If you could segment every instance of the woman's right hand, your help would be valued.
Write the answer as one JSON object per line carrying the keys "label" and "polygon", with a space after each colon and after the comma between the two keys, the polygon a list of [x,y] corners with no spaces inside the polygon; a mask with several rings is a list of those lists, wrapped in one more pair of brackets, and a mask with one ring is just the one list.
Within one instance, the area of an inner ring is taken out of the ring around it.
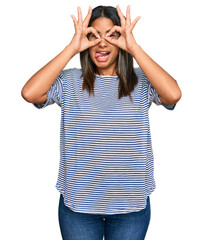
{"label": "woman's right hand", "polygon": [[[97,45],[101,40],[96,30],[92,27],[88,27],[89,21],[91,17],[92,12],[92,8],[90,6],[88,12],[88,13],[84,21],[83,22],[81,8],[79,7],[77,7],[78,13],[78,22],[73,14],[71,16],[73,20],[75,29],[75,33],[70,44],[69,44],[73,49],[75,53],[76,54],[85,50],[89,48],[90,47]],[[92,33],[97,37],[95,40],[91,41],[88,40],[87,35],[88,33]]]}

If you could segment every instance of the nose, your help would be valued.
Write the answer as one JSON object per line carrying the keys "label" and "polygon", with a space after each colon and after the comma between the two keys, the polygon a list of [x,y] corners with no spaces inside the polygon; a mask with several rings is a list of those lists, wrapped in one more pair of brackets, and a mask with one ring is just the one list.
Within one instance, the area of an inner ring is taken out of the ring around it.
{"label": "nose", "polygon": [[101,47],[106,46],[107,46],[108,42],[101,36],[100,35],[101,41],[99,42],[99,46],[103,46]]}

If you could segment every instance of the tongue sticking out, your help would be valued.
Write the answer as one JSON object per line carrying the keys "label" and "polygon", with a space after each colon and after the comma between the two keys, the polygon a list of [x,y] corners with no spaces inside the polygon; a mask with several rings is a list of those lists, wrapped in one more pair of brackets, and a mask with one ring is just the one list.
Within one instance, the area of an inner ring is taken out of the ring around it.
{"label": "tongue sticking out", "polygon": [[106,56],[110,53],[109,52],[105,53],[101,53],[97,52],[95,55],[96,58],[102,56]]}

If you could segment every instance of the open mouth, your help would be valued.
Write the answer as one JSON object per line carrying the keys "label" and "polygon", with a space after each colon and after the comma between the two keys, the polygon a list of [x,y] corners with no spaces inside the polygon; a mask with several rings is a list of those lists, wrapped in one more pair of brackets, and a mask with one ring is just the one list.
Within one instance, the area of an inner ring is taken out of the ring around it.
{"label": "open mouth", "polygon": [[104,52],[96,52],[95,57],[97,60],[107,60],[109,56],[110,52],[106,52],[102,51]]}

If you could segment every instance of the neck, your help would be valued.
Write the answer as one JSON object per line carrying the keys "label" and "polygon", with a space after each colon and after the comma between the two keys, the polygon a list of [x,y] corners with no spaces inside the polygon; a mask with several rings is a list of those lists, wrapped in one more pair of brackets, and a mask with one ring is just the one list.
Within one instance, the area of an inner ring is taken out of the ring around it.
{"label": "neck", "polygon": [[111,69],[107,70],[109,69],[97,69],[98,73],[98,75],[105,76],[105,75],[112,76],[117,76],[116,70],[114,68],[113,70]]}

